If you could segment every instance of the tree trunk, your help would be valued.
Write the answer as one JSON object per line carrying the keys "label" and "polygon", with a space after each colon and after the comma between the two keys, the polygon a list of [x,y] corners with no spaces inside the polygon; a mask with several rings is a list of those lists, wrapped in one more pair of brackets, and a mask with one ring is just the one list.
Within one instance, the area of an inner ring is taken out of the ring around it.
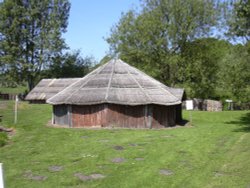
{"label": "tree trunk", "polygon": [[28,75],[28,80],[27,78],[28,84],[28,88],[30,92],[34,87],[34,77],[32,75]]}

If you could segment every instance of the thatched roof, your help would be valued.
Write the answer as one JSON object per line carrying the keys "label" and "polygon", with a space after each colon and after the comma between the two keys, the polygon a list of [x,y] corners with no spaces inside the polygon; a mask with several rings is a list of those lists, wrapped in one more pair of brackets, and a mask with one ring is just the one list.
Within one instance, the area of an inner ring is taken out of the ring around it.
{"label": "thatched roof", "polygon": [[173,105],[181,103],[180,97],[176,96],[171,88],[168,87],[137,69],[129,65],[121,60],[112,60],[107,63],[101,66],[62,91],[57,94],[53,97],[47,100],[47,103],[55,105],[63,104],[86,105],[106,103],[129,105],[159,104],[160,105]]}
{"label": "thatched roof", "polygon": [[42,79],[28,94],[25,99],[26,100],[30,101],[39,100],[46,100],[50,98],[70,85],[80,79],[78,78],[65,78],[63,79]]}
{"label": "thatched roof", "polygon": [[184,93],[184,89],[182,88],[174,88],[168,87],[166,86],[169,91],[174,95],[181,101],[183,100]]}

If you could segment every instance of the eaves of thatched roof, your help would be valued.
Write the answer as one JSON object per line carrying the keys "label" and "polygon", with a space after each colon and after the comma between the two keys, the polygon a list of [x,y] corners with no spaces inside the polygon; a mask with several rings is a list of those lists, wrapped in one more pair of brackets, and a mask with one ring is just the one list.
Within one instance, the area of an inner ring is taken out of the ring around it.
{"label": "eaves of thatched roof", "polygon": [[50,98],[70,85],[80,79],[78,78],[63,78],[61,79],[42,79],[28,94],[25,99],[26,100],[30,101],[37,100],[46,100]]}
{"label": "eaves of thatched roof", "polygon": [[54,96],[47,100],[47,103],[54,105],[65,104],[84,105],[88,105],[106,103],[129,105],[141,105],[150,104],[169,105],[173,105],[180,104],[181,102],[180,98],[172,93],[168,87],[137,69],[131,66],[119,59],[115,59],[99,67],[84,77],[80,79],[71,85]]}

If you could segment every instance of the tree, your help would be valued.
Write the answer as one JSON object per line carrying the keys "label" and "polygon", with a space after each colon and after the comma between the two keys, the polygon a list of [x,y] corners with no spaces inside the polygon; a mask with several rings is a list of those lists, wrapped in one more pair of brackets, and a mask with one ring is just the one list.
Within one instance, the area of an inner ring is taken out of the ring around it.
{"label": "tree", "polygon": [[229,32],[231,35],[244,38],[247,42],[248,41],[250,40],[250,0],[237,0],[233,5],[232,12],[232,16],[230,20],[229,18],[229,28],[230,26]]}
{"label": "tree", "polygon": [[219,76],[220,73],[224,71],[224,65],[223,61],[225,56],[229,53],[229,50],[232,45],[228,42],[223,40],[219,40],[214,38],[201,38],[187,44],[186,45],[182,52],[183,61],[189,62],[185,64],[185,74],[184,74],[186,86],[190,88],[189,96],[198,98],[207,99],[209,98],[212,99],[219,97],[216,91],[218,90],[223,93],[220,83],[220,79],[225,79]]}
{"label": "tree", "polygon": [[79,50],[71,52],[67,52],[61,56],[53,58],[53,63],[49,68],[49,69],[43,71],[42,77],[51,78],[72,78],[77,77],[77,78],[85,76],[90,70],[93,65],[96,64],[95,60],[91,57],[84,57],[86,58],[81,57],[80,52]]}
{"label": "tree", "polygon": [[1,51],[0,62],[4,63],[5,69],[16,81],[26,80],[28,82],[28,86],[30,90],[34,87],[34,81],[39,75],[42,69],[45,69],[51,63],[51,59],[61,55],[62,50],[66,48],[66,45],[61,35],[66,31],[68,18],[69,14],[70,4],[67,0],[31,0],[33,1],[25,0],[5,0],[0,5],[0,47]]}
{"label": "tree", "polygon": [[169,85],[174,85],[177,83],[182,81],[183,65],[183,61],[181,60],[180,53],[187,43],[203,36],[209,36],[217,22],[219,14],[219,9],[220,1],[211,0],[207,1],[187,0],[178,0],[174,1],[170,0],[142,0],[143,5],[141,12],[136,12],[131,10],[122,16],[118,24],[111,30],[111,34],[107,41],[110,45],[112,53],[118,53],[121,58],[139,68],[161,81]]}
{"label": "tree", "polygon": [[223,59],[221,66],[221,70],[219,75],[220,77],[220,83],[219,83],[222,88],[224,92],[225,97],[227,97],[239,102],[249,102],[250,100],[250,62],[250,42],[246,43],[248,44],[242,45],[239,44],[231,47],[226,55]]}

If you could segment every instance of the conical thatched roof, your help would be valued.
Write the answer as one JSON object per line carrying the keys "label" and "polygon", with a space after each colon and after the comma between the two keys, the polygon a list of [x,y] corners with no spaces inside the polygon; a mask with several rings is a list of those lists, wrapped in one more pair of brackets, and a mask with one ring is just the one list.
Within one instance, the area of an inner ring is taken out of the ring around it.
{"label": "conical thatched roof", "polygon": [[78,78],[64,78],[62,79],[42,79],[28,94],[25,99],[26,100],[30,101],[39,100],[46,100],[50,98],[70,85],[80,79]]}
{"label": "conical thatched roof", "polygon": [[86,105],[106,103],[129,105],[159,104],[160,105],[171,105],[180,104],[181,102],[180,98],[174,94],[171,89],[149,76],[137,69],[129,65],[121,60],[112,60],[107,63],[101,66],[95,70],[71,85],[51,98],[47,100],[47,102],[54,105],[63,104]]}

